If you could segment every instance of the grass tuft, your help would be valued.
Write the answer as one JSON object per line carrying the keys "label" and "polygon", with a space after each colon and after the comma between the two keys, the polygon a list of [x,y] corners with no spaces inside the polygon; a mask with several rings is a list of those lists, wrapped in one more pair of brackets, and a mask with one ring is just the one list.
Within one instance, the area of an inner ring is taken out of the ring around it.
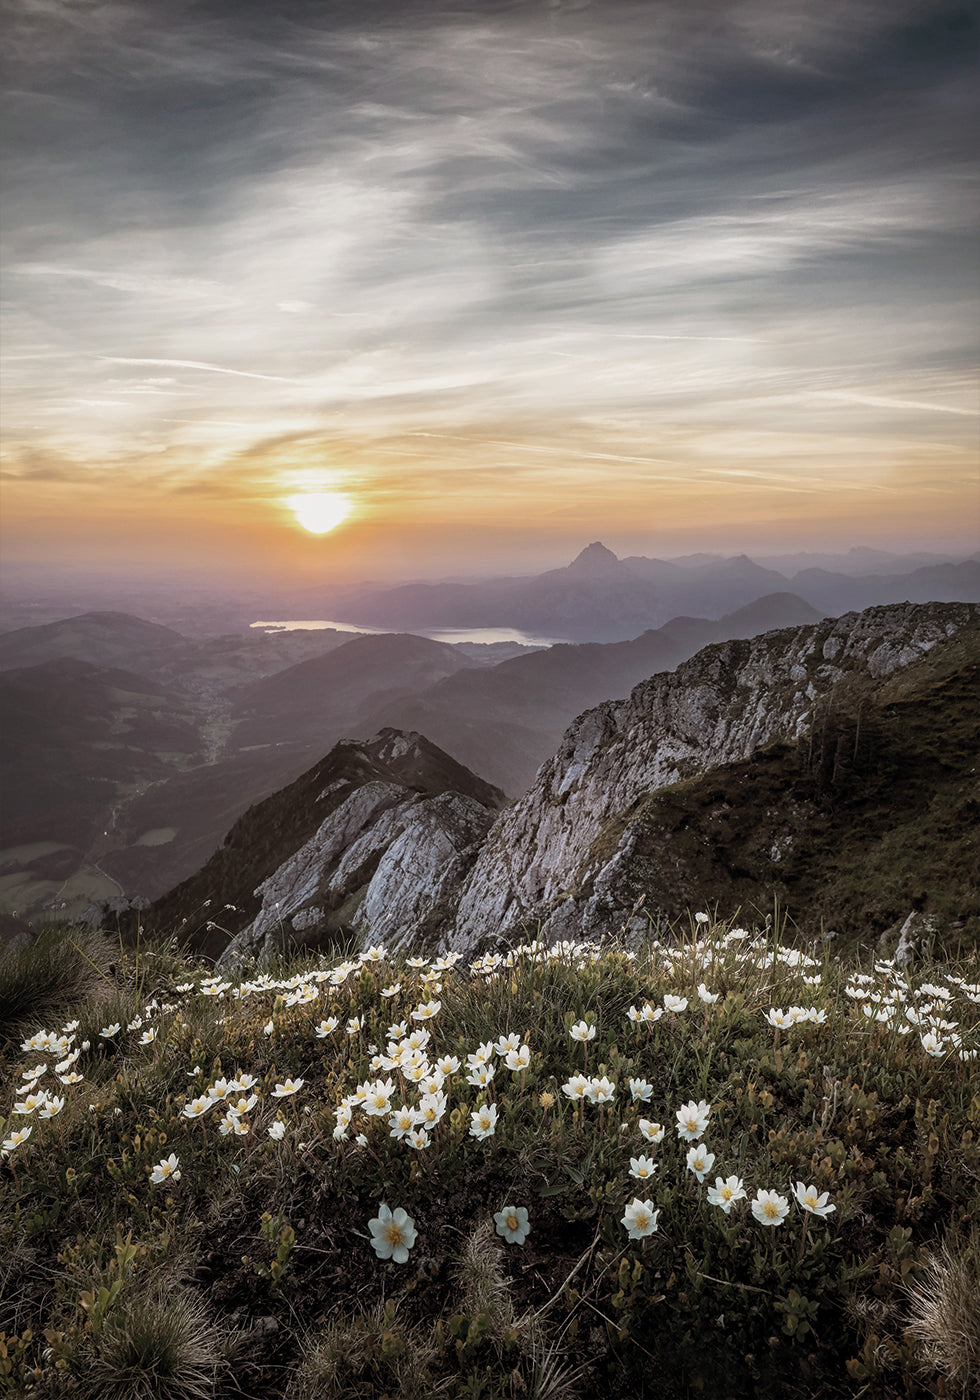
{"label": "grass tuft", "polygon": [[924,1371],[945,1377],[951,1395],[960,1395],[965,1399],[980,1392],[980,1230],[974,1228],[966,1240],[956,1243],[944,1242],[939,1251],[928,1259],[925,1272],[911,1291],[911,1319],[909,1331],[921,1348],[920,1358]]}

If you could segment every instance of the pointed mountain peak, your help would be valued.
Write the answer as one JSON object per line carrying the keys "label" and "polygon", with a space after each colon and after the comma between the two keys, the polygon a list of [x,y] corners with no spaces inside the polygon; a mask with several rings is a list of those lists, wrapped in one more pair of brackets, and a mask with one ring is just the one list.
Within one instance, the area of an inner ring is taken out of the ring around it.
{"label": "pointed mountain peak", "polygon": [[618,572],[620,568],[620,561],[616,555],[600,542],[593,542],[583,549],[568,567],[569,571],[580,575],[596,577]]}

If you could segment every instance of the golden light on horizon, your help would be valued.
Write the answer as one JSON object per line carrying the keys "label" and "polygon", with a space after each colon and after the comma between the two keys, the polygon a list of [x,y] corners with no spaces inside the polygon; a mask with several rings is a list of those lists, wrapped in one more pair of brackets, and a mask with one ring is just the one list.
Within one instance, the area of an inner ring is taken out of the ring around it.
{"label": "golden light on horizon", "polygon": [[320,535],[329,533],[349,517],[353,509],[353,503],[349,497],[341,493],[332,491],[300,493],[284,498],[286,504],[292,511],[299,525],[312,534]]}

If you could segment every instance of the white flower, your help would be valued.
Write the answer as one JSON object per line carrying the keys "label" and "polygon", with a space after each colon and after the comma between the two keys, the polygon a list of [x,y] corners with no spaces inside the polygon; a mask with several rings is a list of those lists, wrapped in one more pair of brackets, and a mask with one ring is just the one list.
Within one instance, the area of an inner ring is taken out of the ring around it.
{"label": "white flower", "polygon": [[272,1035],[274,1030],[274,1022],[271,1018],[263,1027],[263,1033],[266,1035]]}
{"label": "white flower", "polygon": [[2,1147],[2,1154],[4,1157],[8,1156],[27,1140],[30,1136],[33,1130],[32,1125],[27,1127],[13,1131],[11,1136],[3,1140]]}
{"label": "white flower", "polygon": [[719,1206],[727,1216],[733,1205],[739,1200],[747,1198],[743,1182],[738,1176],[731,1176],[725,1180],[719,1177],[715,1179],[715,1186],[708,1189],[707,1195],[708,1203]]}
{"label": "white flower", "polygon": [[150,1181],[155,1184],[159,1184],[169,1179],[177,1182],[181,1176],[178,1157],[172,1153],[169,1157],[161,1160],[154,1168],[150,1176]]}
{"label": "white flower", "polygon": [[828,1204],[829,1198],[829,1192],[818,1194],[815,1186],[797,1182],[793,1188],[794,1195],[799,1205],[809,1213],[824,1218],[837,1209],[833,1203]]}
{"label": "white flower", "polygon": [[760,1188],[755,1199],[751,1203],[752,1214],[759,1223],[768,1227],[774,1227],[781,1223],[789,1215],[789,1202],[786,1197],[780,1195],[775,1191],[768,1191]]}
{"label": "white flower", "polygon": [[389,1116],[390,1136],[396,1140],[403,1139],[417,1127],[420,1121],[417,1110],[409,1106],[403,1105]]}
{"label": "white flower", "polygon": [[288,1078],[282,1083],[277,1083],[271,1096],[283,1098],[294,1095],[303,1086],[304,1082],[303,1078],[294,1079]]}
{"label": "white flower", "polygon": [[630,1078],[628,1082],[633,1102],[649,1102],[653,1091],[653,1086],[647,1080],[636,1078]]}
{"label": "white flower", "polygon": [[281,1141],[285,1135],[286,1129],[285,1123],[281,1120],[276,1120],[269,1126],[268,1131],[270,1137],[276,1141]]}
{"label": "white flower", "polygon": [[691,1101],[683,1105],[676,1113],[678,1137],[689,1142],[695,1141],[701,1138],[705,1133],[711,1109],[706,1101],[701,1100],[697,1103]]}
{"label": "white flower", "polygon": [[659,1168],[652,1158],[642,1155],[630,1158],[630,1170],[629,1175],[640,1180],[645,1180],[653,1176]]}
{"label": "white flower", "polygon": [[418,1110],[419,1120],[422,1125],[430,1129],[437,1125],[447,1111],[448,1102],[445,1091],[438,1089],[433,1092],[426,1093],[419,1101]]}
{"label": "white flower", "polygon": [[182,1115],[190,1119],[196,1118],[201,1116],[208,1111],[215,1101],[210,1095],[199,1097],[194,1099],[189,1103],[185,1105],[182,1111]]}
{"label": "white flower", "polygon": [[516,1049],[512,1048],[507,1051],[504,1063],[506,1067],[513,1071],[523,1071],[527,1069],[530,1063],[531,1054],[529,1046],[525,1044]]}
{"label": "white flower", "polygon": [[394,1092],[394,1085],[392,1080],[388,1079],[383,1081],[377,1081],[372,1085],[364,1103],[364,1110],[370,1116],[384,1116],[390,1112],[390,1100]]}
{"label": "white flower", "polygon": [[669,993],[664,995],[663,1000],[663,1005],[668,1012],[675,1013],[683,1012],[688,1007],[688,999]]}
{"label": "white flower", "polygon": [[660,1211],[654,1209],[652,1201],[648,1199],[642,1201],[635,1196],[627,1207],[621,1222],[627,1230],[630,1239],[641,1239],[655,1232],[658,1227],[657,1223]]}
{"label": "white flower", "polygon": [[512,1050],[518,1050],[521,1046],[522,1042],[522,1038],[520,1034],[516,1032],[512,1032],[505,1036],[499,1037],[495,1045],[495,1049],[497,1054],[502,1057]]}
{"label": "white flower", "polygon": [[379,1215],[368,1223],[372,1238],[372,1245],[381,1260],[391,1259],[398,1264],[407,1262],[410,1250],[416,1242],[417,1234],[413,1221],[401,1207],[392,1212],[386,1204],[382,1204],[379,1209]]}
{"label": "white flower", "polygon": [[441,1002],[436,1000],[431,1000],[424,1003],[420,1003],[411,1014],[411,1019],[419,1021],[430,1019],[437,1015],[441,1008]]}
{"label": "white flower", "polygon": [[249,1131],[249,1125],[247,1121],[229,1112],[220,1120],[219,1131],[222,1136],[233,1135],[246,1135]]}
{"label": "white flower", "polygon": [[593,1078],[589,1081],[588,1098],[591,1103],[601,1105],[611,1102],[615,1096],[615,1083],[604,1076],[600,1078]]}
{"label": "white flower", "polygon": [[574,1101],[579,1101],[584,1099],[588,1096],[592,1081],[589,1077],[582,1075],[574,1075],[561,1086],[566,1096]]}
{"label": "white flower", "polygon": [[13,1108],[13,1113],[23,1116],[27,1116],[41,1109],[47,1101],[47,1094],[44,1090],[39,1092],[27,1095],[24,1100],[15,1102]]}
{"label": "white flower", "polygon": [[255,1106],[258,1101],[257,1095],[253,1094],[248,1097],[241,1096],[233,1101],[231,1100],[226,1101],[226,1105],[228,1114],[235,1117],[240,1117],[250,1112]]}
{"label": "white flower", "polygon": [[502,1237],[507,1243],[522,1245],[525,1241],[531,1227],[528,1220],[528,1210],[523,1207],[505,1206],[501,1211],[494,1214],[496,1233]]}
{"label": "white flower", "polygon": [[709,923],[710,919],[708,914],[704,912],[697,912],[695,915],[695,922],[700,925]]}
{"label": "white flower", "polygon": [[665,1131],[662,1125],[646,1119],[640,1119],[638,1124],[641,1134],[650,1142],[655,1145],[661,1143]]}
{"label": "white flower", "polygon": [[337,1028],[339,1024],[338,1018],[334,1017],[329,1017],[321,1020],[316,1028],[316,1037],[323,1039],[328,1038]]}
{"label": "white flower", "polygon": [[790,1014],[778,1008],[771,1008],[764,1018],[769,1024],[778,1029],[791,1027],[794,1023],[795,1018]]}
{"label": "white flower", "polygon": [[380,995],[385,998],[390,998],[396,995],[401,989],[401,982],[396,982],[382,989]]}
{"label": "white flower", "polygon": [[483,1088],[487,1087],[494,1077],[495,1073],[495,1066],[492,1064],[484,1064],[475,1067],[467,1077],[466,1082],[475,1087]]}
{"label": "white flower", "polygon": [[423,1150],[429,1146],[431,1140],[429,1134],[424,1127],[419,1127],[409,1132],[406,1136],[405,1140],[410,1147],[417,1150]]}
{"label": "white flower", "polygon": [[703,1179],[715,1162],[715,1154],[705,1151],[703,1144],[699,1144],[690,1148],[687,1154],[687,1165],[690,1171],[694,1173],[700,1183]]}
{"label": "white flower", "polygon": [[480,1105],[471,1114],[471,1126],[468,1134],[479,1140],[482,1140],[494,1135],[497,1121],[497,1108],[495,1104],[488,1105]]}
{"label": "white flower", "polygon": [[719,1000],[720,994],[710,992],[704,982],[700,982],[697,987],[698,995],[702,1002],[711,1005]]}
{"label": "white flower", "polygon": [[595,1024],[590,1023],[583,1019],[572,1025],[569,1032],[572,1039],[585,1043],[595,1038],[597,1031]]}
{"label": "white flower", "polygon": [[102,1038],[112,1038],[120,1032],[121,1028],[120,1023],[114,1023],[110,1025],[102,1028],[99,1033]]}

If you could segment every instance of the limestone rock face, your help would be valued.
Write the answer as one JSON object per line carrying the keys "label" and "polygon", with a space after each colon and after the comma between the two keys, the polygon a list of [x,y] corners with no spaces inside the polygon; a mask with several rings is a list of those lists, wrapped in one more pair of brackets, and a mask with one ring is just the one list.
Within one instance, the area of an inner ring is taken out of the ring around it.
{"label": "limestone rock face", "polygon": [[[608,702],[582,715],[570,726],[555,756],[543,766],[527,795],[499,816],[461,892],[455,919],[446,941],[464,952],[488,937],[541,929],[541,937],[591,937],[627,924],[631,911],[617,894],[619,873],[630,858],[629,808],[644,794],[746,756],[778,738],[794,738],[807,730],[818,704],[852,676],[881,679],[921,658],[980,616],[976,605],[892,605],[706,648],[672,672],[659,674],[637,686],[626,700]],[[610,833],[618,818],[623,818],[621,837],[610,849]]]}
{"label": "limestone rock face", "polygon": [[245,958],[266,956],[283,942],[316,941],[339,931],[356,931],[369,941],[385,941],[392,948],[430,939],[429,925],[448,897],[458,890],[490,827],[502,796],[418,735],[387,731],[363,744],[338,746],[344,757],[344,771],[358,776],[336,779],[321,789],[310,807],[311,816],[320,808],[327,810],[308,837],[251,891],[261,907],[226,947],[219,960],[222,965]]}

